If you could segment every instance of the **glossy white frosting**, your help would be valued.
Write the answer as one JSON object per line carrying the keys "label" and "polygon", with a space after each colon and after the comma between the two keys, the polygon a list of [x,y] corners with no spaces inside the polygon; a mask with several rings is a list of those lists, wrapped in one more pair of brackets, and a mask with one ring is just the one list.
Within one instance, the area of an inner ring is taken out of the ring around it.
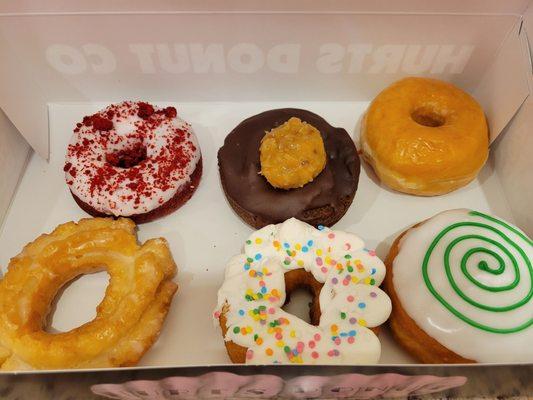
{"label": "glossy white frosting", "polygon": [[[281,224],[268,226],[253,233],[246,242],[243,253],[233,258],[226,267],[225,280],[219,292],[215,318],[219,317],[225,306],[228,330],[225,339],[248,348],[247,363],[365,364],[377,363],[380,356],[380,341],[369,328],[378,326],[387,320],[391,310],[391,303],[387,295],[378,288],[385,276],[385,267],[373,251],[365,249],[363,241],[355,235],[326,228],[320,230],[293,218]],[[319,326],[313,326],[281,309],[285,301],[285,291],[284,272],[299,268],[311,272],[317,281],[324,283],[320,296],[321,317]]]}
{"label": "glossy white frosting", "polygon": [[[533,257],[532,241],[516,227],[490,216],[464,209],[441,212],[407,233],[400,242],[400,250],[393,263],[393,284],[403,307],[420,328],[443,345],[460,356],[480,362],[533,362],[533,313],[531,261]],[[469,303],[454,288],[446,272],[444,260],[448,248],[449,272],[459,291],[466,297],[480,306]],[[513,289],[495,291],[488,288],[512,286],[517,276],[512,260],[515,260],[520,280]],[[423,273],[425,257],[427,269],[427,284]],[[464,263],[466,274],[461,268],[462,259]],[[454,314],[450,309],[461,315]]]}

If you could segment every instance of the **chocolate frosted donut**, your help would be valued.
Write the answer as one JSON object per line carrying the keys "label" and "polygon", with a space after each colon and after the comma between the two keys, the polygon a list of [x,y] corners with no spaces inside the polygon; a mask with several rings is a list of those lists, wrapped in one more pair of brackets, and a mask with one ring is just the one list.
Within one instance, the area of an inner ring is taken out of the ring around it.
{"label": "chocolate frosted donut", "polygon": [[[286,108],[267,111],[248,118],[239,124],[226,138],[218,153],[218,158],[222,187],[231,206],[246,223],[258,229],[267,225],[279,223],[293,217],[315,226],[321,225],[330,226],[336,223],[345,213],[353,200],[357,188],[360,170],[360,162],[354,142],[344,129],[332,127],[323,118],[306,110]],[[292,117],[296,117],[318,129],[323,140],[327,158],[326,166],[313,181],[300,188],[287,190],[274,188],[261,173],[260,150],[261,141],[266,133],[288,121]]]}

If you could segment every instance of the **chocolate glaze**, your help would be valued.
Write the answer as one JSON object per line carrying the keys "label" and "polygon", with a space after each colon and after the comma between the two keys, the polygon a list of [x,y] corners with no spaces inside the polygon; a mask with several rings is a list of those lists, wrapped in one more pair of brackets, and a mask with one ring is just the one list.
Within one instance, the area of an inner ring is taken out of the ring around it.
{"label": "chocolate glaze", "polygon": [[[335,222],[342,217],[352,200],[357,188],[360,170],[360,162],[354,142],[344,129],[332,127],[321,117],[308,111],[299,109],[277,109],[264,112],[246,119],[229,133],[218,153],[219,167],[223,188],[231,203],[235,203],[243,209],[269,223],[280,223],[292,216],[305,221],[309,212],[326,207],[338,218],[334,218]],[[323,171],[311,182],[301,188],[288,190],[277,189],[270,185],[264,176],[260,175],[260,143],[265,133],[287,121],[291,117],[297,117],[317,128],[323,139],[327,156],[327,162]]]}

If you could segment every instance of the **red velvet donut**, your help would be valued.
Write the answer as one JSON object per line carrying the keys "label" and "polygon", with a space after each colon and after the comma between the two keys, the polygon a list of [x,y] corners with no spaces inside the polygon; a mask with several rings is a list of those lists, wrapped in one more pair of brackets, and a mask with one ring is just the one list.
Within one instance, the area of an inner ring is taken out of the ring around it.
{"label": "red velvet donut", "polygon": [[158,108],[147,103],[126,101],[118,104],[114,104],[95,114],[84,118],[82,122],[77,124],[68,147],[64,169],[66,181],[75,200],[82,209],[94,216],[129,217],[138,223],[147,222],[176,210],[191,197],[199,183],[202,171],[202,161],[200,149],[191,125],[179,118],[174,107]]}

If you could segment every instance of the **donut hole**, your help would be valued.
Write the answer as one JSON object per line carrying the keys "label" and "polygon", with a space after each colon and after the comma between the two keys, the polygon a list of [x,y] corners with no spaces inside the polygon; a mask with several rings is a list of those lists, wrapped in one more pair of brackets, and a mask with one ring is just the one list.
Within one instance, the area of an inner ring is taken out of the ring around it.
{"label": "donut hole", "polygon": [[96,315],[96,309],[105,296],[106,289],[109,283],[109,276],[106,271],[89,274],[84,274],[79,276],[62,287],[52,302],[48,316],[48,320],[44,329],[47,333],[58,333],[67,332],[84,324],[94,319]]}
{"label": "donut hole", "polygon": [[417,124],[428,127],[438,127],[444,125],[445,121],[445,117],[434,110],[430,109],[426,107],[421,107],[416,109],[411,113],[411,117]]}
{"label": "donut hole", "polygon": [[313,297],[309,290],[306,288],[296,288],[290,295],[290,299],[287,295],[287,300],[283,306],[282,309],[288,313],[294,315],[299,318],[308,323],[311,323],[311,309]]}
{"label": "donut hole", "polygon": [[129,148],[120,150],[110,153],[106,155],[106,162],[116,167],[126,169],[131,168],[143,162],[147,157],[147,150],[145,146],[141,144]]}
{"label": "donut hole", "polygon": [[308,272],[303,269],[297,269],[286,272],[284,276],[285,282],[286,300],[282,307],[287,312],[294,315],[303,320],[317,327],[320,321],[320,310],[319,297],[323,284],[319,283],[310,272]]}

